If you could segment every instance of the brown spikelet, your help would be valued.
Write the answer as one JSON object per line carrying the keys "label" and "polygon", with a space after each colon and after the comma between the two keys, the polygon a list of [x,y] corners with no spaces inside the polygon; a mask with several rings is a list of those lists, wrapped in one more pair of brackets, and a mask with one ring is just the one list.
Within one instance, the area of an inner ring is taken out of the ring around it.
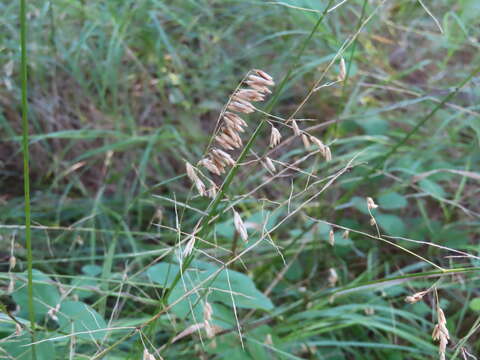
{"label": "brown spikelet", "polygon": [[234,217],[234,225],[236,230],[242,239],[244,241],[248,241],[248,234],[245,226],[239,214],[239,213],[234,210],[233,209]]}
{"label": "brown spikelet", "polygon": [[292,127],[293,131],[296,136],[300,136],[301,134],[300,128],[298,126],[297,122],[294,120],[292,120]]}
{"label": "brown spikelet", "polygon": [[271,131],[270,139],[270,143],[269,144],[270,148],[274,148],[276,146],[280,143],[282,137],[279,131],[276,127],[272,126]]}

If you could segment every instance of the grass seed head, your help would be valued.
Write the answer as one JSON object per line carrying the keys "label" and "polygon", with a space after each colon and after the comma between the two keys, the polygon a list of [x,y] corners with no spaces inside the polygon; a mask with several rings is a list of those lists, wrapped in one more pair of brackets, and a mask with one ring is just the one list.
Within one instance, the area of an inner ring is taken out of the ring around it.
{"label": "grass seed head", "polygon": [[213,161],[205,158],[205,159],[200,160],[198,164],[205,167],[207,170],[217,175],[221,175],[221,171]]}
{"label": "grass seed head", "polygon": [[378,206],[371,197],[367,197],[367,206],[369,210],[370,210],[378,208]]}
{"label": "grass seed head", "polygon": [[271,158],[267,157],[265,159],[265,166],[267,169],[273,173],[277,172],[275,166]]}
{"label": "grass seed head", "polygon": [[276,146],[280,143],[282,137],[279,131],[276,127],[272,126],[271,131],[270,139],[270,143],[269,144],[270,148],[274,148]]}
{"label": "grass seed head", "polygon": [[330,267],[329,272],[328,282],[331,287],[334,287],[336,284],[338,280],[338,275],[335,269]]}
{"label": "grass seed head", "polygon": [[186,169],[187,175],[188,177],[195,186],[199,194],[202,196],[206,195],[206,192],[205,185],[201,180],[197,174],[195,169],[187,160],[186,162]]}
{"label": "grass seed head", "polygon": [[233,101],[228,105],[228,109],[232,111],[239,112],[247,114],[251,113],[255,111],[255,109],[251,103],[238,100],[237,101]]}
{"label": "grass seed head", "polygon": [[243,222],[239,213],[234,210],[233,209],[234,215],[234,225],[237,232],[239,234],[243,241],[248,241],[248,234],[245,226]]}
{"label": "grass seed head", "polygon": [[301,134],[300,128],[298,126],[297,122],[294,120],[292,120],[292,127],[293,131],[296,136],[300,136]]}
{"label": "grass seed head", "polygon": [[344,81],[346,77],[346,66],[344,58],[342,57],[340,60],[339,68],[339,72],[338,79],[340,81]]}
{"label": "grass seed head", "polygon": [[332,246],[336,245],[335,244],[335,240],[334,231],[331,229],[329,232],[329,244]]}

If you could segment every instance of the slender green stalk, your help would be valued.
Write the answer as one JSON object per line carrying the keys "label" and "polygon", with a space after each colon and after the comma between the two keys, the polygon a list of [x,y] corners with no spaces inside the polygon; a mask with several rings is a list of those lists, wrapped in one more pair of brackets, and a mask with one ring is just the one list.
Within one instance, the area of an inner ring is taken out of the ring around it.
{"label": "slender green stalk", "polygon": [[448,94],[432,109],[432,111],[419,121],[412,130],[411,130],[400,140],[384,155],[373,166],[363,177],[361,181],[357,182],[339,201],[340,204],[350,199],[353,194],[358,187],[363,184],[366,184],[366,180],[373,174],[393,155],[426,123],[448,102],[475,76],[480,72],[480,66],[477,67],[465,78]]}
{"label": "slender green stalk", "polygon": [[[22,127],[23,137],[22,141],[23,155],[23,163],[25,210],[25,232],[27,255],[27,271],[28,282],[27,287],[28,291],[28,309],[30,324],[32,332],[32,342],[34,342],[35,320],[35,314],[33,298],[32,254],[31,235],[31,220],[30,197],[29,166],[29,134],[28,113],[27,90],[27,59],[26,38],[27,34],[26,13],[26,0],[20,0],[21,54],[21,97],[22,119]],[[32,345],[31,354],[32,352],[32,359],[36,359],[35,346]]]}

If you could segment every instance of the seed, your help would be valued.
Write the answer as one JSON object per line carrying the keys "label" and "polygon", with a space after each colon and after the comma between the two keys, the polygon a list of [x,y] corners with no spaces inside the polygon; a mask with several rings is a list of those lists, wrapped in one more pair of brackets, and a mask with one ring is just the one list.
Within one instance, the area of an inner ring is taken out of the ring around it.
{"label": "seed", "polygon": [[242,102],[238,101],[233,101],[228,105],[228,109],[233,111],[240,112],[248,114],[254,112],[255,110],[255,108],[249,103]]}
{"label": "seed", "polygon": [[248,241],[248,234],[245,226],[239,214],[234,210],[233,209],[234,215],[234,225],[236,230],[239,234],[243,241]]}
{"label": "seed", "polygon": [[255,102],[264,100],[264,95],[258,91],[253,89],[240,89],[232,98],[237,99],[243,101],[251,101]]}
{"label": "seed", "polygon": [[257,69],[255,69],[256,74],[263,78],[264,79],[273,83],[274,86],[273,77],[261,70]]}
{"label": "seed", "polygon": [[217,175],[221,175],[221,171],[218,168],[214,163],[214,162],[209,159],[202,159],[199,163],[199,165],[201,165],[211,172]]}
{"label": "seed", "polygon": [[329,271],[329,273],[328,282],[330,286],[334,287],[336,283],[338,280],[338,276],[336,270],[334,268],[330,268]]}
{"label": "seed", "polygon": [[296,121],[294,120],[292,120],[292,125],[293,131],[296,136],[300,136],[301,134],[301,132]]}
{"label": "seed", "polygon": [[268,87],[270,86],[274,86],[275,84],[273,81],[263,77],[254,75],[250,75],[248,78],[248,80],[259,86],[264,86]]}
{"label": "seed", "polygon": [[346,66],[344,58],[342,57],[340,60],[339,71],[338,80],[340,81],[344,81],[346,77]]}
{"label": "seed", "polygon": [[334,231],[331,229],[329,232],[329,244],[332,246],[336,245],[335,244],[335,240]]}
{"label": "seed", "polygon": [[276,169],[272,160],[268,157],[266,157],[265,160],[265,167],[270,171],[273,173],[277,172],[276,171]]}
{"label": "seed", "polygon": [[190,163],[186,161],[186,170],[188,178],[190,179],[195,186],[198,192],[202,197],[206,194],[205,190],[205,186],[203,182],[201,181],[196,172],[195,169]]}
{"label": "seed", "polygon": [[367,197],[367,206],[369,210],[375,209],[379,207],[378,206],[371,197]]}
{"label": "seed", "polygon": [[269,143],[270,148],[273,148],[279,144],[281,140],[281,136],[282,137],[278,129],[273,126],[272,125],[270,139],[270,145]]}

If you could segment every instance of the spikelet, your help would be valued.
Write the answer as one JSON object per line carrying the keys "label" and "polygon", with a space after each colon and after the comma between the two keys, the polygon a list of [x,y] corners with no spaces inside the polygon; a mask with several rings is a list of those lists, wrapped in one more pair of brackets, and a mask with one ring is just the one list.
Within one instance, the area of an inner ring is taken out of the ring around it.
{"label": "spikelet", "polygon": [[143,355],[143,359],[141,360],[156,360],[154,356],[153,356],[145,347]]}
{"label": "spikelet", "polygon": [[183,258],[184,258],[188,257],[191,253],[194,247],[195,241],[195,237],[194,235],[190,235],[190,238],[185,247],[183,251]]}
{"label": "spikelet", "polygon": [[245,226],[239,214],[233,208],[234,218],[234,226],[238,234],[239,234],[243,241],[248,241],[248,234]]}
{"label": "spikelet", "polygon": [[272,160],[268,156],[266,157],[265,158],[265,168],[273,173],[277,172],[274,164]]}
{"label": "spikelet", "polygon": [[273,148],[279,144],[281,140],[281,136],[282,137],[279,131],[276,127],[272,126],[271,131],[270,139],[270,143],[269,144],[270,148]]}
{"label": "spikelet", "polygon": [[329,232],[329,244],[332,246],[336,245],[335,244],[335,239],[334,232],[335,231],[331,230]]}
{"label": "spikelet", "polygon": [[238,101],[233,101],[228,105],[228,109],[232,111],[239,112],[247,114],[254,112],[255,110],[251,103],[245,101],[237,100]]}
{"label": "spikelet", "polygon": [[221,171],[220,170],[212,160],[205,158],[201,160],[200,160],[198,164],[204,167],[209,171],[217,175],[221,175]]}
{"label": "spikelet", "polygon": [[405,302],[412,304],[417,302],[421,300],[428,292],[428,290],[424,291],[418,292],[412,295],[405,297]]}
{"label": "spikelet", "polygon": [[16,257],[13,255],[9,257],[9,271],[11,271],[15,268],[16,264]]}
{"label": "spikelet", "polygon": [[367,206],[369,210],[375,209],[379,207],[378,206],[371,197],[367,197]]}
{"label": "spikelet", "polygon": [[195,186],[199,194],[202,196],[206,195],[205,186],[205,185],[200,179],[196,172],[195,168],[187,161],[186,162],[186,170],[188,178],[190,179]]}
{"label": "spikelet", "polygon": [[348,239],[349,237],[349,230],[345,230],[342,235],[343,240],[344,239]]}
{"label": "spikelet", "polygon": [[197,323],[190,326],[185,329],[172,339],[172,343],[173,343],[184,337],[185,337],[203,328],[204,328],[205,324],[203,322],[201,323]]}
{"label": "spikelet", "polygon": [[[222,118],[223,122],[220,126],[219,131],[215,137],[215,141],[219,146],[225,150],[234,150],[243,147],[243,142],[240,133],[243,133],[248,126],[246,122],[237,113],[249,114],[257,110],[250,102],[264,101],[266,93],[271,93],[268,87],[275,84],[271,76],[261,70],[255,70],[248,75],[246,83],[251,88],[241,88],[232,95],[227,105],[227,111],[224,112]],[[210,150],[206,157],[197,163],[204,167],[209,171],[217,175],[225,173],[226,167],[235,165],[235,162],[229,154],[222,150],[214,148]],[[203,186],[202,193],[212,197],[216,197],[216,186],[211,186],[207,192]],[[279,137],[275,136],[275,141],[279,141]]]}
{"label": "spikelet", "polygon": [[301,134],[300,128],[298,126],[297,122],[294,120],[292,120],[292,127],[293,131],[296,136],[300,136]]}
{"label": "spikelet", "polygon": [[255,85],[258,86],[270,87],[275,85],[274,81],[273,80],[270,76],[268,76],[269,78],[266,77],[266,75],[267,74],[262,72],[265,76],[261,76],[260,74],[254,75],[253,74],[248,77],[248,81],[253,82],[251,83]]}
{"label": "spikelet", "polygon": [[328,282],[331,287],[334,287],[336,284],[338,280],[338,276],[336,270],[334,268],[330,268],[329,271],[329,273]]}
{"label": "spikelet", "polygon": [[339,70],[338,81],[344,81],[346,77],[346,66],[344,58],[343,57],[340,59]]}
{"label": "spikelet", "polygon": [[262,101],[265,99],[265,95],[256,90],[252,89],[241,89],[235,93],[233,97],[234,100],[247,101],[255,102]]}
{"label": "spikelet", "polygon": [[211,157],[215,159],[215,162],[219,162],[224,166],[232,166],[235,164],[235,160],[227,153],[219,149],[212,149],[210,153]]}
{"label": "spikelet", "polygon": [[329,146],[326,146],[325,149],[325,153],[324,157],[327,162],[332,160],[332,156],[331,151]]}
{"label": "spikelet", "polygon": [[434,328],[432,335],[433,340],[439,341],[439,352],[440,360],[446,360],[446,347],[450,338],[448,330],[446,326],[446,319],[443,311],[437,303],[437,323]]}
{"label": "spikelet", "polygon": [[305,148],[309,148],[310,146],[310,142],[308,136],[306,134],[302,134],[302,136],[301,136],[303,144]]}

